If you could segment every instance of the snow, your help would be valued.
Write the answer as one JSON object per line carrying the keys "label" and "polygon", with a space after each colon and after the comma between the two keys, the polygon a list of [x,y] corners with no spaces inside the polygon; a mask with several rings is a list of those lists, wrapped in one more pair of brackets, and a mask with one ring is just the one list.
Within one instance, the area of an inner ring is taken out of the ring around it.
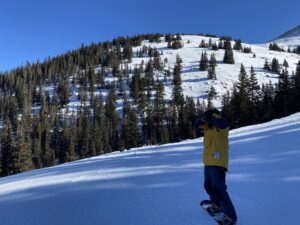
{"label": "snow", "polygon": [[[122,152],[117,152],[48,168],[27,172],[12,176],[0,178],[0,224],[11,225],[107,225],[211,225],[215,224],[199,206],[199,202],[208,197],[203,188],[202,137],[194,140],[189,140],[178,143],[138,148]],[[237,211],[239,219],[239,225],[298,225],[300,220],[298,191],[300,187],[300,170],[299,166],[300,154],[300,112],[288,117],[257,125],[240,128],[230,132],[230,167],[227,176],[228,189]]]}

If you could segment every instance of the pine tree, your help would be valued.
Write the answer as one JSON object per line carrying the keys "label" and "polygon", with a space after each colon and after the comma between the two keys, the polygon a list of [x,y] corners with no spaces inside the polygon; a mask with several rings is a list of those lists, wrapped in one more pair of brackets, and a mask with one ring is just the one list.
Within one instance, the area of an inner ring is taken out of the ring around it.
{"label": "pine tree", "polygon": [[278,73],[279,75],[280,71],[280,66],[278,60],[275,58],[273,58],[271,65],[271,71],[274,73]]}
{"label": "pine tree", "polygon": [[202,48],[206,48],[207,47],[205,41],[202,39],[200,44],[199,47]]}
{"label": "pine tree", "polygon": [[211,87],[208,95],[212,98],[210,99],[216,99],[218,93],[217,93],[215,88],[212,86]]}
{"label": "pine tree", "polygon": [[183,43],[179,40],[175,40],[174,42],[173,40],[172,47],[172,48],[176,50],[177,49],[179,49],[183,47]]}
{"label": "pine tree", "polygon": [[51,150],[52,148],[55,154],[55,157],[58,158],[58,162],[61,163],[62,163],[63,154],[61,152],[61,135],[60,118],[62,116],[55,115],[52,127],[51,138],[51,142],[50,144]]}
{"label": "pine tree", "polygon": [[101,70],[96,73],[96,85],[101,87],[105,85],[105,76],[106,72],[104,67],[101,67]]}
{"label": "pine tree", "polygon": [[130,144],[132,144],[128,147],[136,147],[140,146],[140,131],[138,125],[138,117],[137,113],[133,110],[131,110],[129,115],[130,127],[130,134],[129,132],[130,138]]}
{"label": "pine tree", "polygon": [[112,150],[111,146],[109,142],[109,132],[108,128],[110,123],[109,122],[108,118],[106,117],[106,113],[105,108],[102,97],[100,95],[99,99],[99,103],[96,109],[96,114],[95,112],[96,117],[95,119],[95,123],[97,123],[99,128],[99,136],[95,138],[100,138],[99,145],[97,149],[98,154],[101,154],[111,152]]}
{"label": "pine tree", "polygon": [[234,49],[234,50],[241,51],[243,47],[242,48],[242,43],[240,39],[239,40],[235,40]]}
{"label": "pine tree", "polygon": [[200,64],[199,62],[199,67],[200,71],[206,71],[208,68],[208,60],[206,52],[203,53],[202,51],[201,57]]}
{"label": "pine tree", "polygon": [[64,161],[67,162],[75,161],[77,159],[75,151],[75,143],[74,139],[73,134],[71,134],[69,139],[67,147],[65,156]]}
{"label": "pine tree", "polygon": [[21,120],[18,125],[17,129],[16,138],[16,142],[18,154],[19,165],[18,172],[21,172],[25,171],[32,170],[34,167],[32,159],[31,142],[32,142],[30,134],[31,128],[31,119],[30,114],[31,106],[29,96],[24,96],[24,103],[23,114]]}
{"label": "pine tree", "polygon": [[32,159],[31,144],[29,125],[25,118],[22,118],[21,123],[18,127],[18,129],[16,137],[16,142],[18,154],[18,171],[16,172],[21,172],[25,171],[32,170],[34,167]]}
{"label": "pine tree", "polygon": [[41,133],[42,133],[41,129],[41,125],[40,121],[39,116],[36,116],[33,120],[31,136],[32,142],[32,151],[34,167],[36,168],[40,168],[42,167],[42,163],[41,140]]}
{"label": "pine tree", "polygon": [[259,87],[255,72],[253,67],[251,65],[250,74],[249,84],[250,102],[250,107],[251,123],[254,123],[257,119],[254,114],[255,114],[255,108],[257,107],[259,95],[260,85]]}
{"label": "pine tree", "polygon": [[162,71],[163,67],[161,60],[161,56],[160,58],[161,53],[156,49],[154,49],[153,65],[153,68],[159,71]]}
{"label": "pine tree", "polygon": [[183,104],[178,107],[178,129],[179,131],[178,135],[181,140],[189,138],[189,135],[191,135],[192,129],[190,125],[188,110],[186,106],[186,104]]}
{"label": "pine tree", "polygon": [[249,78],[243,65],[244,64],[241,64],[240,75],[239,73],[238,81],[236,85],[236,90],[233,91],[233,104],[233,110],[234,112],[233,117],[237,117],[237,126],[242,126],[246,125],[250,123],[250,109],[249,88],[249,84],[250,86]]}
{"label": "pine tree", "polygon": [[92,151],[91,144],[91,132],[90,115],[89,108],[85,105],[78,110],[77,129],[76,139],[77,143],[76,148],[77,146],[77,151],[80,158],[83,158],[90,157],[94,155]]}
{"label": "pine tree", "polygon": [[[93,93],[95,90],[96,80],[95,67],[93,65],[89,65],[87,76],[89,84],[89,91]],[[68,83],[67,81],[66,83]]]}
{"label": "pine tree", "polygon": [[42,128],[41,141],[42,159],[43,167],[47,167],[55,165],[55,154],[53,150],[53,149],[50,148],[50,133],[47,119],[44,120],[43,121],[41,117]]}
{"label": "pine tree", "polygon": [[285,60],[287,59],[284,59],[283,66],[287,68],[289,67],[289,65],[287,61]]}
{"label": "pine tree", "polygon": [[268,71],[272,70],[271,69],[268,61],[266,57],[263,69],[267,70]]}
{"label": "pine tree", "polygon": [[19,172],[19,165],[18,154],[17,145],[15,139],[15,133],[14,133],[12,125],[9,118],[7,117],[5,121],[5,125],[4,132],[2,135],[1,140],[1,165],[2,175],[6,176],[9,175]]}
{"label": "pine tree", "polygon": [[197,117],[196,105],[195,104],[193,97],[186,97],[185,106],[187,114],[187,120],[186,129],[188,138],[192,139],[196,138],[196,130],[194,129],[194,125],[196,121]]}
{"label": "pine tree", "polygon": [[210,91],[208,93],[208,103],[207,107],[208,109],[212,109],[214,107],[213,100],[217,97],[217,93],[214,87],[212,86],[211,85]]}
{"label": "pine tree", "polygon": [[281,48],[275,43],[271,43],[269,46],[269,50],[277,51],[281,51],[280,52],[285,50]]}
{"label": "pine tree", "polygon": [[64,120],[62,131],[59,133],[61,134],[60,139],[59,153],[58,156],[59,163],[62,163],[71,161],[75,160],[75,154],[74,143],[71,144],[73,144],[72,148],[70,148],[71,143],[70,139],[71,139],[70,129],[69,128],[66,120]]}
{"label": "pine tree", "polygon": [[300,96],[300,60],[297,64],[296,68],[296,72],[294,76],[293,77],[294,92],[293,96],[294,94],[293,103],[294,107],[294,111],[299,111],[300,109],[300,100],[299,102]]}
{"label": "pine tree", "polygon": [[132,46],[128,43],[126,43],[123,50],[123,59],[126,59],[128,63],[131,63],[133,55],[133,53]]}
{"label": "pine tree", "polygon": [[227,64],[233,64],[235,63],[232,49],[230,40],[228,39],[227,38],[224,45],[225,49],[225,53],[224,55],[223,62]]}
{"label": "pine tree", "polygon": [[241,94],[248,95],[249,87],[249,78],[245,69],[242,63],[241,65],[240,72],[239,74],[237,86],[238,92]]}
{"label": "pine tree", "polygon": [[258,122],[264,122],[269,121],[272,117],[274,113],[274,88],[270,80],[270,83],[265,85],[264,83],[262,86],[262,101],[259,110],[259,114],[261,115]]}
{"label": "pine tree", "polygon": [[112,72],[113,76],[118,78],[119,77],[121,73],[120,68],[120,64],[117,60],[117,62],[114,62],[112,66]]}
{"label": "pine tree", "polygon": [[181,64],[183,61],[179,54],[177,54],[176,57],[176,65],[182,66],[181,65]]}
{"label": "pine tree", "polygon": [[62,142],[64,146],[64,157],[63,161],[65,162],[69,162],[73,161],[77,159],[77,156],[75,150],[75,146],[76,140],[75,142],[76,134],[76,119],[74,114],[73,113],[69,119],[69,124],[65,119],[64,123],[63,128]]}
{"label": "pine tree", "polygon": [[151,88],[154,84],[154,76],[153,61],[150,59],[147,64],[145,70],[145,78],[144,76],[145,82],[145,88],[148,90],[152,89]]}
{"label": "pine tree", "polygon": [[248,53],[246,54],[252,53],[252,51],[251,47],[244,47],[243,49],[243,53]]}
{"label": "pine tree", "polygon": [[138,118],[135,112],[128,101],[126,94],[124,97],[123,108],[123,113],[122,122],[121,127],[122,125],[121,131],[121,135],[124,146],[125,149],[129,149],[133,147],[137,147],[139,145],[140,141],[140,135],[138,125]]}
{"label": "pine tree", "polygon": [[213,66],[216,67],[217,65],[217,63],[216,58],[214,53],[213,53],[210,55],[209,66]]}
{"label": "pine tree", "polygon": [[154,119],[153,106],[149,104],[146,110],[146,118],[144,119],[143,126],[143,134],[145,139],[145,143],[150,144],[152,145],[157,144],[157,134],[155,128],[155,123]]}
{"label": "pine tree", "polygon": [[209,65],[208,70],[208,79],[216,80],[217,79],[216,74],[215,67],[212,63],[212,65]]}
{"label": "pine tree", "polygon": [[58,85],[57,91],[60,102],[60,104],[62,107],[69,103],[69,99],[70,95],[69,90],[69,85],[67,81],[60,80],[59,84]]}
{"label": "pine tree", "polygon": [[179,105],[183,104],[184,100],[183,95],[182,91],[183,92],[181,85],[181,65],[180,63],[176,63],[174,67],[173,76],[173,87],[172,96],[172,100],[175,105]]}
{"label": "pine tree", "polygon": [[154,113],[153,118],[154,116],[155,129],[157,133],[158,141],[160,143],[166,143],[168,138],[167,139],[166,129],[164,128],[164,124],[166,111],[164,97],[164,86],[162,82],[161,81],[157,81],[157,83],[155,86],[154,109],[153,107]]}
{"label": "pine tree", "polygon": [[290,91],[290,87],[291,88],[287,70],[283,70],[280,74],[279,76],[279,80],[277,85],[276,90],[274,102],[274,107],[276,115],[276,117],[280,117],[285,116],[289,114],[289,108],[288,110],[289,100],[288,95]]}
{"label": "pine tree", "polygon": [[130,84],[131,95],[134,99],[137,104],[140,94],[141,77],[140,70],[136,68],[134,71],[134,76],[133,74],[131,85]]}
{"label": "pine tree", "polygon": [[172,142],[174,142],[178,140],[177,138],[178,136],[178,118],[176,106],[172,104],[170,104],[167,110],[167,122],[166,120],[168,131],[169,137],[169,141]]}
{"label": "pine tree", "polygon": [[225,116],[226,114],[226,118],[230,127],[232,127],[233,123],[233,114],[232,103],[231,101],[232,97],[229,90],[227,90],[227,91],[222,97],[222,112]]}
{"label": "pine tree", "polygon": [[105,106],[105,114],[108,120],[108,125],[109,135],[110,139],[109,139],[112,150],[114,151],[118,150],[118,140],[119,132],[118,128],[119,118],[117,111],[116,110],[115,100],[116,102],[115,86],[116,85],[112,84],[108,95],[107,98]]}
{"label": "pine tree", "polygon": [[224,44],[222,40],[220,38],[218,45],[218,49],[224,49]]}
{"label": "pine tree", "polygon": [[212,40],[213,39],[209,38],[208,47],[211,48],[212,46]]}
{"label": "pine tree", "polygon": [[219,48],[216,42],[214,42],[211,47],[212,50],[215,51],[219,50]]}

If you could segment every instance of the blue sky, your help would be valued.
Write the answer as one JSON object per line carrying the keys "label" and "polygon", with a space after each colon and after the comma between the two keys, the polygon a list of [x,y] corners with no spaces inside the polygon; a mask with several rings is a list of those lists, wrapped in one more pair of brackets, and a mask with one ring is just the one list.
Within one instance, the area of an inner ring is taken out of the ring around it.
{"label": "blue sky", "polygon": [[80,0],[0,0],[0,71],[8,70],[26,63],[26,60],[33,63],[37,60],[43,61],[47,56],[54,56],[79,47],[82,43],[86,44],[110,40],[118,36],[130,36],[143,33],[208,33],[220,35],[228,35],[234,38],[241,38],[244,42],[253,43],[259,43],[267,41],[300,24],[300,0],[287,0],[283,1],[275,0],[205,0],[176,0],[171,1],[161,0]]}

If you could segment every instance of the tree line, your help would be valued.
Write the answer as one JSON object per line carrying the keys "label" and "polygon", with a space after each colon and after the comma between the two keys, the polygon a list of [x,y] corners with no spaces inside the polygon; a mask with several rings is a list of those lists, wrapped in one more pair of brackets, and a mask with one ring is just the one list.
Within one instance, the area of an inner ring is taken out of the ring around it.
{"label": "tree line", "polygon": [[[229,123],[232,128],[269,121],[269,120],[282,117],[300,111],[300,103],[299,99],[300,95],[300,60],[297,65],[295,73],[289,75],[286,68],[279,71],[277,70],[272,72],[279,74],[278,83],[274,84],[270,83],[259,86],[257,80],[254,68],[252,66],[247,73],[242,63],[240,70],[238,81],[234,86],[232,93],[228,93],[223,96],[222,105],[223,103],[223,111],[227,116]],[[273,60],[276,65],[278,60]]]}

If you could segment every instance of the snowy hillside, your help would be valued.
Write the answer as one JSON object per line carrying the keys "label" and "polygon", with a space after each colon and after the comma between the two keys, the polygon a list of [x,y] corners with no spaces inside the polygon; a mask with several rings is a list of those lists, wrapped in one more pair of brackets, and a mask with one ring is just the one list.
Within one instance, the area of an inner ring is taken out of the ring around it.
{"label": "snowy hillside", "polygon": [[[203,166],[201,162],[202,146],[202,138],[179,143],[136,149],[125,152],[105,155],[49,168],[24,173],[0,179],[0,224],[11,225],[200,225],[212,225],[215,223],[199,208],[199,201],[208,197],[203,189]],[[299,207],[300,201],[298,195],[300,184],[300,170],[299,166],[300,154],[300,113],[285,118],[258,125],[246,127],[231,131],[230,136],[230,170],[227,177],[230,194],[237,210],[240,225],[298,225],[300,220]]]}
{"label": "snowy hillside", "polygon": [[[176,59],[177,53],[183,60],[182,86],[185,95],[194,97],[195,99],[200,98],[207,99],[207,94],[211,87],[214,86],[218,93],[218,97],[215,102],[215,106],[221,106],[221,97],[229,90],[230,92],[234,82],[237,82],[242,62],[249,75],[250,66],[253,66],[259,83],[260,84],[272,82],[273,84],[278,82],[278,75],[269,72],[262,69],[266,58],[270,63],[275,56],[282,65],[285,58],[290,66],[288,70],[290,74],[296,69],[296,65],[300,59],[300,56],[295,54],[270,51],[268,47],[263,47],[247,44],[243,44],[244,47],[251,47],[252,52],[256,54],[255,59],[251,53],[249,54],[243,53],[238,51],[234,51],[235,64],[223,64],[224,50],[215,51],[203,48],[199,48],[199,45],[203,39],[207,44],[210,38],[206,37],[190,35],[182,35],[184,46],[183,48],[176,50],[168,49],[166,41],[158,44],[150,43],[143,43],[162,51],[161,59],[168,58],[169,66],[173,67]],[[199,63],[202,52],[207,52],[208,58],[213,52],[215,55],[217,60],[216,75],[218,80],[207,80],[207,71],[199,71]],[[171,99],[172,90],[172,86],[167,86],[165,90],[167,98]],[[135,58],[132,64],[139,63],[141,59]],[[211,38],[212,42],[218,43],[219,38]],[[235,44],[232,41],[232,46]]]}
{"label": "snowy hillside", "polygon": [[296,37],[294,37],[284,38],[278,39],[272,42],[272,43],[276,43],[281,47],[282,47],[286,50],[287,50],[289,46],[292,50],[293,49],[299,46],[300,46],[300,36]]}
{"label": "snowy hillside", "polygon": [[[176,50],[168,48],[168,43],[162,38],[160,43],[151,43],[148,41],[143,41],[141,46],[132,48],[134,52],[139,51],[144,46],[155,48],[161,52],[161,60],[164,61],[166,59],[165,69],[172,71],[178,54],[182,59],[182,73],[181,75],[183,92],[185,96],[192,96],[196,100],[207,100],[209,89],[213,86],[219,94],[214,101],[216,107],[221,107],[221,98],[228,90],[232,91],[233,84],[238,81],[238,77],[242,62],[249,75],[250,67],[253,65],[259,84],[272,82],[273,84],[278,82],[278,75],[263,69],[266,58],[270,63],[275,56],[281,65],[285,58],[289,65],[289,76],[296,69],[296,65],[300,59],[300,55],[282,52],[270,51],[268,45],[264,46],[253,45],[242,43],[243,47],[251,47],[252,53],[244,53],[234,50],[234,56],[235,64],[223,64],[224,50],[215,51],[207,48],[200,48],[199,46],[202,40],[209,44],[210,38],[212,43],[219,43],[220,39],[194,35],[182,35],[182,43],[185,45],[181,48]],[[217,62],[216,72],[217,80],[209,80],[207,77],[207,71],[199,71],[199,64],[202,52],[207,52],[208,59],[214,52]],[[69,106],[70,110],[76,111],[79,104],[78,97],[80,90],[79,86],[76,88],[72,88]],[[131,63],[128,65],[132,70],[140,65],[143,60],[145,64],[149,61],[149,57],[141,57],[134,56]],[[165,99],[171,99],[172,91],[173,87],[172,80],[165,81]],[[117,81],[117,78],[112,76],[105,77],[105,82],[109,83],[113,81]],[[164,73],[156,73],[155,79],[164,80]],[[101,93],[104,97],[108,94],[107,90],[97,90],[96,94]],[[122,99],[118,99],[118,108],[121,112],[122,106]],[[45,87],[50,93],[54,90],[53,86]],[[124,87],[128,95],[129,93],[129,88]],[[99,66],[95,71],[101,71]],[[257,57],[252,57],[254,52]],[[234,45],[234,41],[232,41],[232,46]]]}

